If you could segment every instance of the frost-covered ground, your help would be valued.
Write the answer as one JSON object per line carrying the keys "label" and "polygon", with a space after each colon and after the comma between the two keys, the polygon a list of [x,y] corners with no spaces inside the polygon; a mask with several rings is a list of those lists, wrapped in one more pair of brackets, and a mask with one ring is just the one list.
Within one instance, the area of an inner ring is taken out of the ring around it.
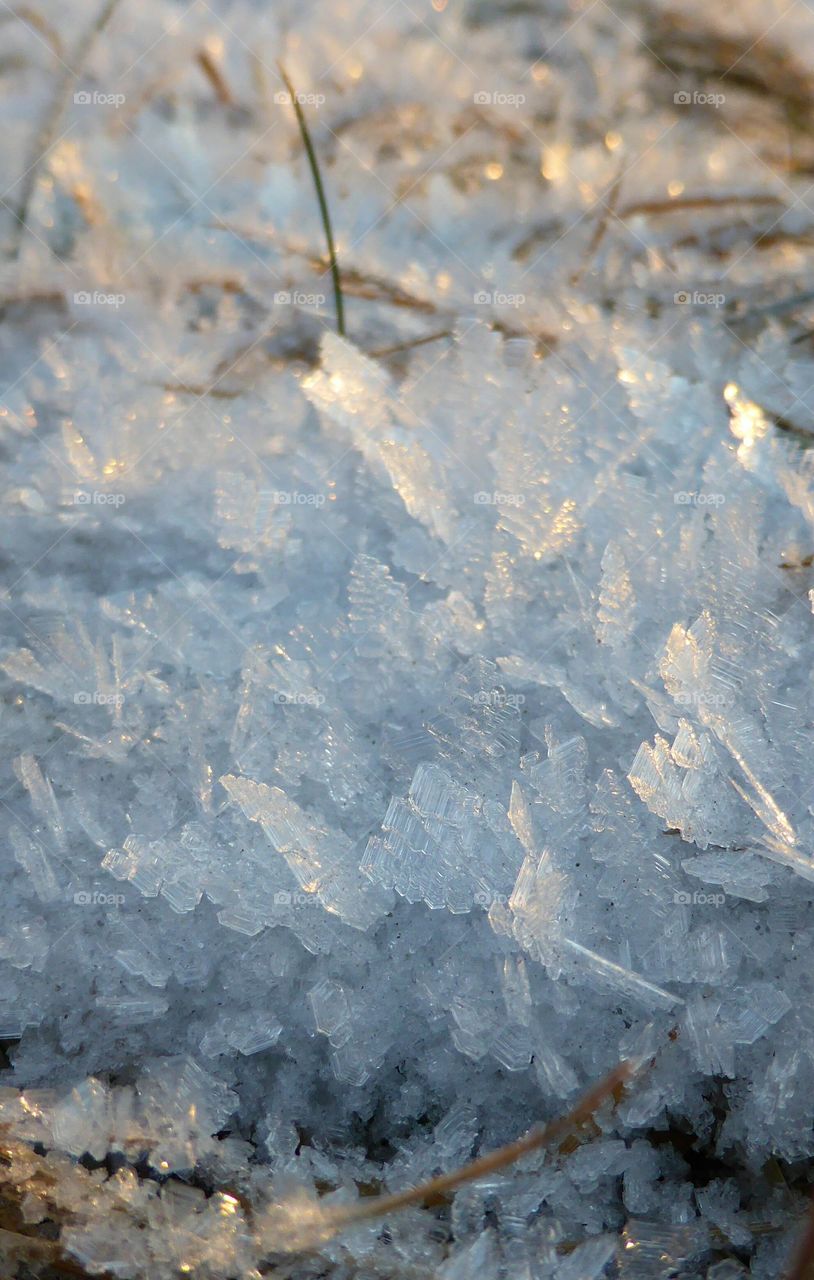
{"label": "frost-covered ground", "polygon": [[[5,1275],[54,1264],[128,1280],[289,1276],[536,1280],[778,1277],[804,1207],[814,1143],[814,777],[812,773],[813,348],[814,14],[803,3],[680,4],[279,0],[275,5],[123,0],[111,11],[52,2],[3,10],[2,376],[2,677],[0,1026],[6,1057],[0,1096],[0,1240]],[[402,1190],[567,1111],[586,1088],[628,1058],[644,1064],[637,1080],[570,1141],[461,1189],[448,1202],[328,1235],[326,1216],[376,1192]],[[343,272],[348,341],[337,337],[318,203],[277,58],[300,90],[324,173]]]}

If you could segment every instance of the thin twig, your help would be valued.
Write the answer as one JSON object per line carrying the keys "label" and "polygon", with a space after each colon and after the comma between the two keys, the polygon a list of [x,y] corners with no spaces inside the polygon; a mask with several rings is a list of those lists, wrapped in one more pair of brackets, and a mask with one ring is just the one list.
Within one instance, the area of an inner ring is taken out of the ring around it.
{"label": "thin twig", "polygon": [[305,116],[299,99],[291,81],[282,64],[278,62],[278,68],[294,109],[311,171],[321,214],[327,245],[335,299],[337,332],[345,337],[344,307],[341,281],[332,227],[326,196],[316,155]]}

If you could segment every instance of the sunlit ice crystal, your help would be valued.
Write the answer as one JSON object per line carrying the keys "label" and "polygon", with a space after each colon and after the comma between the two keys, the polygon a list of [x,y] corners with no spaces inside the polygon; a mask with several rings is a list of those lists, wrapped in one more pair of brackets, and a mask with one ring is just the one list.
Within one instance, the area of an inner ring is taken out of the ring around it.
{"label": "sunlit ice crystal", "polygon": [[[0,273],[2,608],[0,1035],[3,1192],[12,1226],[2,1247],[38,1249],[55,1267],[141,1280],[323,1274],[552,1277],[780,1274],[797,1205],[776,1171],[810,1162],[814,829],[810,760],[814,490],[805,167],[781,159],[764,102],[812,79],[811,15],[762,3],[727,18],[691,6],[680,34],[661,8],[618,23],[605,10],[544,6],[545,48],[522,6],[433,4],[431,14],[283,3],[268,12],[200,8],[177,25],[163,0],[100,10],[81,2],[82,50],[60,14],[6,25],[7,260]],[[642,1073],[558,1143],[421,1207],[362,1223],[376,1195],[415,1186],[558,1116],[621,1060]],[[345,301],[342,335],[308,158],[269,50],[291,73],[323,172]],[[695,46],[749,70],[712,105],[680,81]],[[57,52],[74,74],[49,144],[37,140],[60,78],[41,73]],[[28,173],[33,183],[25,219],[14,212]],[[664,93],[664,54],[680,78]]]}

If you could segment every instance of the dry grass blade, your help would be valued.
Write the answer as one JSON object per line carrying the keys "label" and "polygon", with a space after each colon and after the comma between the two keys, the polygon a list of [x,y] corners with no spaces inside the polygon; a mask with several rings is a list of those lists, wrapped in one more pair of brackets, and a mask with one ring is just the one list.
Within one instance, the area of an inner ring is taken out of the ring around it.
{"label": "dry grass blade", "polygon": [[205,47],[200,49],[196,55],[196,61],[215,94],[220,106],[229,107],[234,105],[234,97],[224,76],[210,52]]}
{"label": "dry grass blade", "polygon": [[607,201],[602,201],[602,213],[595,227],[584,258],[577,270],[572,274],[571,281],[572,285],[579,284],[588,268],[593,261],[605,237],[610,219],[616,216],[616,210],[621,190],[624,172],[617,176],[611,187]]}
{"label": "dry grass blade", "polygon": [[39,34],[47,41],[56,57],[62,58],[63,54],[62,42],[58,33],[53,26],[44,19],[36,10],[24,5],[8,11],[9,12],[0,16],[0,22],[12,19],[23,22]]}
{"label": "dry grass blade", "polygon": [[325,191],[317,158],[300,100],[287,73],[282,65],[278,62],[278,68],[294,109],[314,182],[326,239],[335,299],[337,332],[345,337],[344,307],[341,281],[331,221]]}
{"label": "dry grass blade", "polygon": [[600,1107],[608,1101],[618,1102],[625,1085],[637,1074],[637,1063],[623,1061],[599,1082],[586,1092],[571,1111],[541,1128],[535,1128],[522,1137],[451,1172],[437,1176],[419,1185],[390,1195],[380,1196],[341,1212],[335,1223],[336,1228],[383,1216],[411,1206],[437,1203],[460,1186],[508,1167],[527,1154],[571,1136],[572,1132],[590,1122]]}
{"label": "dry grass blade", "polygon": [[744,194],[712,196],[706,195],[681,199],[651,200],[634,203],[620,210],[619,217],[623,219],[638,216],[648,216],[667,215],[689,211],[718,209],[724,207],[784,207],[784,202],[777,196],[760,193],[753,195]]}
{"label": "dry grass blade", "polygon": [[121,0],[105,0],[103,7],[86,30],[82,32],[73,52],[70,65],[65,64],[49,109],[36,138],[33,157],[24,175],[22,189],[15,211],[16,228],[10,254],[13,259],[18,256],[27,224],[30,206],[42,162],[55,140],[58,126],[64,112],[69,89],[78,79],[94,45],[108,24]]}
{"label": "dry grass blade", "polygon": [[807,1216],[805,1227],[789,1269],[786,1274],[786,1280],[814,1280],[814,1198],[812,1198],[811,1207]]}
{"label": "dry grass blade", "polygon": [[412,350],[420,346],[427,345],[448,338],[452,337],[452,329],[445,329],[438,332],[407,340],[368,352],[369,357],[373,359],[381,359]]}
{"label": "dry grass blade", "polygon": [[810,128],[811,97],[814,90],[810,69],[792,51],[770,38],[771,26],[757,39],[734,36],[724,28],[712,7],[708,26],[697,12],[684,12],[687,6],[676,5],[672,8],[654,6],[641,8],[647,50],[676,75],[690,74],[695,78],[708,77],[758,95],[765,113],[769,100],[773,98],[782,106],[789,122],[807,132]]}

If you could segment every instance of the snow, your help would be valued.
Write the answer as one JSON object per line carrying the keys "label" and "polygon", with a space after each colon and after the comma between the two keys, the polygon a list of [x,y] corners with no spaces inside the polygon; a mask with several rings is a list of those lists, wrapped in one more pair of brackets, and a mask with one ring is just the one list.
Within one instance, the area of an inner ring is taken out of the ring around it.
{"label": "snow", "polygon": [[[814,24],[805,8],[753,0],[715,14],[698,4],[593,5],[308,3],[113,6],[106,22],[83,0],[72,23],[53,5],[4,22],[4,149],[12,184],[1,199],[0,452],[2,759],[0,770],[1,1192],[51,1259],[126,1280],[317,1274],[539,1280],[779,1274],[805,1203],[814,1083],[814,808],[811,782],[814,478],[807,142],[786,157],[793,103],[814,77]],[[415,1186],[562,1114],[619,1062],[636,1063],[636,1079],[572,1138],[459,1188],[448,1203],[363,1220],[373,1195]],[[335,226],[349,332],[338,335],[316,196],[277,57],[303,94]],[[60,62],[68,86],[44,157],[31,150],[56,93]],[[34,172],[25,229],[12,215]]]}

